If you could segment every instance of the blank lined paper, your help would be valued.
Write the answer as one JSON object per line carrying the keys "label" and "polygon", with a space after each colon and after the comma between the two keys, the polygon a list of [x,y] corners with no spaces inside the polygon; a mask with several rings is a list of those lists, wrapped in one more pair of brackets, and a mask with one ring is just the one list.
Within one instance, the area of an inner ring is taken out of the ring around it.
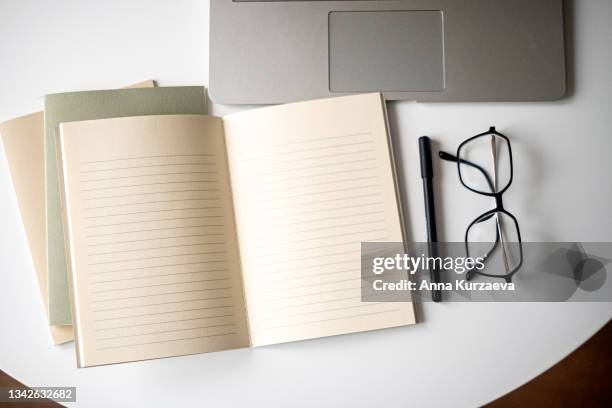
{"label": "blank lined paper", "polygon": [[63,124],[61,130],[70,247],[71,266],[73,270],[73,296],[78,327],[77,338],[81,365],[89,365],[193,353],[248,346],[248,335],[222,126],[220,119],[202,116],[156,116]]}
{"label": "blank lined paper", "polygon": [[365,241],[404,241],[384,104],[379,93],[269,107],[219,118],[195,115],[148,116],[67,123],[60,125],[60,162],[70,282],[79,367],[278,343],[405,325],[415,323],[412,303],[361,302],[361,243]]}
{"label": "blank lined paper", "polygon": [[231,115],[224,122],[230,161],[230,168],[252,342],[254,346],[414,323],[412,304],[392,303],[361,303],[360,277],[360,242],[365,241],[402,241],[403,237],[382,102],[378,94],[347,98],[340,98],[282,106]]}

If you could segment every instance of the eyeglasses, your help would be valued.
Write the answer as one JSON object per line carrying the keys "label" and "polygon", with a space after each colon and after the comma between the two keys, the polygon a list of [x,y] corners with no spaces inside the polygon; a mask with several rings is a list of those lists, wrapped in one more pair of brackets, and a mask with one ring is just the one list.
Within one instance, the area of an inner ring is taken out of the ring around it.
{"label": "eyeglasses", "polygon": [[[503,194],[511,185],[513,178],[513,164],[510,140],[504,135],[496,131],[494,126],[487,131],[469,138],[460,144],[455,155],[440,150],[439,157],[444,160],[457,163],[459,179],[465,188],[478,194],[495,198],[495,207],[474,219],[468,226],[465,233],[465,249],[468,257],[481,257],[486,268],[480,269],[473,268],[466,273],[466,279],[471,280],[475,274],[504,279],[510,283],[512,277],[523,265],[523,251],[519,225],[516,217],[504,208],[502,198]],[[492,268],[492,261],[501,248],[501,268]]]}

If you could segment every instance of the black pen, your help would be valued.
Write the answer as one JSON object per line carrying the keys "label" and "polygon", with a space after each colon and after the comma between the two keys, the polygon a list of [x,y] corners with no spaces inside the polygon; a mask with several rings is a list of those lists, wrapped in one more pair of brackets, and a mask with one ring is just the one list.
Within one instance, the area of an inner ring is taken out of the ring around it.
{"label": "black pen", "polygon": [[[431,142],[430,138],[426,136],[419,137],[419,146],[421,170],[421,176],[423,180],[424,203],[427,227],[427,236],[429,257],[437,257],[437,237],[435,213],[433,183],[433,171],[431,149]],[[440,282],[439,272],[435,267],[430,269],[430,283],[435,285]],[[435,302],[441,302],[441,291],[434,287],[432,291],[432,300]]]}

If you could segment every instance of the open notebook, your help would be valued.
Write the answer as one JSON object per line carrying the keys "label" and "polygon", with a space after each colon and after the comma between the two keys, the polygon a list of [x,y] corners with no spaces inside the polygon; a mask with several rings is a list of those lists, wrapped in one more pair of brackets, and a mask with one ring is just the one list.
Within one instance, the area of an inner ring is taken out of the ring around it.
{"label": "open notebook", "polygon": [[384,104],[380,94],[366,94],[262,108],[221,118],[202,115],[149,116],[64,123],[59,128],[64,209],[78,365],[87,366],[263,345],[411,324],[415,322],[412,304],[360,302],[360,242],[365,241],[403,241],[403,234]]}

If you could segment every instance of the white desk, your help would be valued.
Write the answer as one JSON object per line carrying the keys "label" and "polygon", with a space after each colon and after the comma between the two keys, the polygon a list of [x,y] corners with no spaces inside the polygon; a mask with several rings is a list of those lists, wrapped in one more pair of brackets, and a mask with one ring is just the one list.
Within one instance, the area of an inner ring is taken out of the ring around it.
{"label": "white desk", "polygon": [[[76,385],[79,406],[192,406],[197,403],[202,406],[364,406],[476,406],[499,397],[552,366],[586,340],[612,317],[611,303],[533,304],[423,304],[421,323],[415,326],[269,347],[76,370],[73,345],[52,347],[4,154],[0,155],[0,368],[28,385]],[[516,179],[504,202],[519,218],[525,241],[612,241],[612,181],[612,77],[612,3],[607,0],[569,1],[576,33],[569,37],[570,93],[566,99],[554,103],[438,104],[392,103],[389,110],[403,172],[412,239],[424,240],[425,232],[416,138],[425,133],[438,140],[443,148],[454,150],[461,140],[494,124],[513,139]],[[43,94],[60,91],[117,87],[153,77],[163,85],[208,84],[208,1],[74,1],[0,0],[0,121],[41,109]],[[441,184],[439,218],[444,240],[461,240],[466,222],[493,204],[485,198],[476,197],[460,186],[453,166],[438,167],[435,181]],[[240,108],[214,106],[213,113],[226,113]]]}

